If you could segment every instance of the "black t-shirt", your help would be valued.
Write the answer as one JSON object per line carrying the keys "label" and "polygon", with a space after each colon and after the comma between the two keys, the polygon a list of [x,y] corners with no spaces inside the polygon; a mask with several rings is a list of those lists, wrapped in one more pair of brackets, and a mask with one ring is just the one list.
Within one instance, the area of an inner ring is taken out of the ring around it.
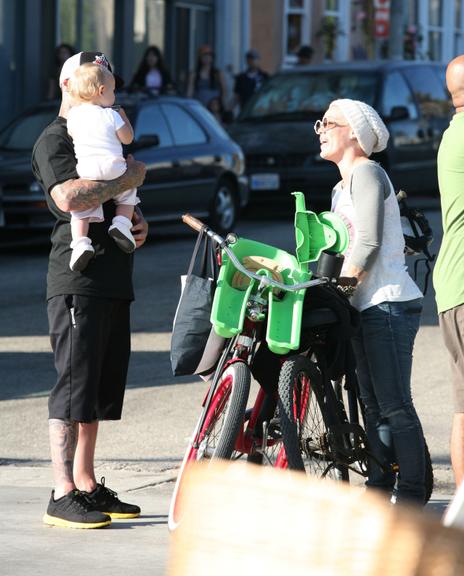
{"label": "black t-shirt", "polygon": [[267,73],[259,69],[254,73],[248,70],[238,75],[235,81],[234,92],[240,97],[240,104],[243,108],[244,105],[269,77]]}
{"label": "black t-shirt", "polygon": [[71,179],[79,178],[76,168],[76,160],[72,141],[67,131],[66,119],[58,116],[42,133],[35,144],[32,155],[32,171],[44,190],[49,210],[57,219],[51,236],[52,246],[50,254],[47,281],[47,299],[57,295],[74,294],[97,297],[133,300],[132,272],[133,266],[133,257],[119,249],[114,241],[108,234],[108,229],[115,214],[115,203],[111,200],[103,204],[105,221],[100,223],[90,223],[89,233],[95,253],[95,257],[82,272],[72,271],[69,267],[71,252],[70,245],[71,241],[70,214],[62,211],[57,207],[50,193],[54,186]]}

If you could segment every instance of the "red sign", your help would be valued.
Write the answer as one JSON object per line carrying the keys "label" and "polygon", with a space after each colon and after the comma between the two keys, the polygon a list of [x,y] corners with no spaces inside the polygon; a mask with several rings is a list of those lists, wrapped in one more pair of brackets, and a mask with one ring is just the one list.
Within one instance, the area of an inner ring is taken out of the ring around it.
{"label": "red sign", "polygon": [[376,37],[380,38],[384,38],[388,37],[389,33],[390,17],[390,0],[375,0],[374,4],[375,10],[375,33]]}

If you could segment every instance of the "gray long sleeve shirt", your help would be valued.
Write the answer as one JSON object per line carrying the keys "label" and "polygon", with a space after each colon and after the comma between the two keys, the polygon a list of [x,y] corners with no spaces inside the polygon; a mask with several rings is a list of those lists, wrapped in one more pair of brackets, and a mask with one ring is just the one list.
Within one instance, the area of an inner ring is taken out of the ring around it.
{"label": "gray long sleeve shirt", "polygon": [[357,237],[350,260],[352,265],[364,270],[368,271],[379,252],[382,239],[384,223],[385,199],[391,194],[391,188],[389,180],[383,168],[374,161],[368,161],[357,166],[352,174],[350,183],[351,197],[356,217]]}

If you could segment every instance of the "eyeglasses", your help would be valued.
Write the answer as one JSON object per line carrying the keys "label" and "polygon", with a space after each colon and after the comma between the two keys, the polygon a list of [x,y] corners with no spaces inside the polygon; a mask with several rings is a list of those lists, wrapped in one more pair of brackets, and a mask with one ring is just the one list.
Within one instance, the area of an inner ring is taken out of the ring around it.
{"label": "eyeglasses", "polygon": [[321,120],[317,120],[314,125],[314,129],[315,133],[319,135],[320,134],[336,127],[344,127],[348,125],[349,124],[340,124],[325,117]]}

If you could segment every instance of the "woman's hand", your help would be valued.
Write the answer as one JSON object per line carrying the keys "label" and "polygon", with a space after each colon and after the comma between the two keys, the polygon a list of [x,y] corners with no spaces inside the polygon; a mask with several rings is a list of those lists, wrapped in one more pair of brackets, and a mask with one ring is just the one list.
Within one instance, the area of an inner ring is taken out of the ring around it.
{"label": "woman's hand", "polygon": [[133,216],[132,221],[133,225],[131,229],[134,239],[136,243],[136,248],[141,247],[145,242],[147,238],[148,232],[148,224],[146,220],[145,220],[141,211],[138,207],[135,207]]}

